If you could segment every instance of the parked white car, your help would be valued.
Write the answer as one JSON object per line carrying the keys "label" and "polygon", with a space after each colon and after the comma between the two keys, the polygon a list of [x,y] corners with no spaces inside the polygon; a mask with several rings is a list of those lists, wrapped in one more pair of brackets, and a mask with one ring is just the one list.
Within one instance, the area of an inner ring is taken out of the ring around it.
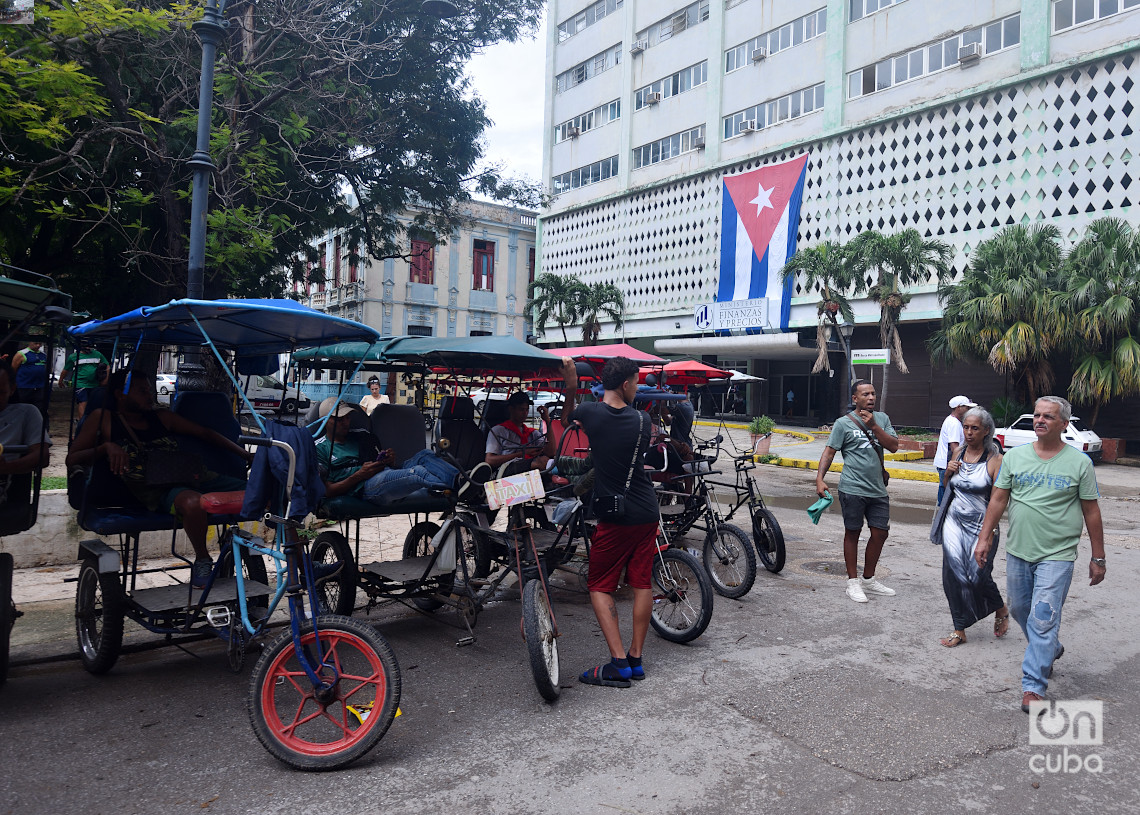
{"label": "parked white car", "polygon": [[156,375],[156,391],[159,395],[166,396],[173,393],[176,389],[177,382],[177,378],[175,374],[170,374],[160,373]]}
{"label": "parked white car", "polygon": [[[482,388],[474,390],[470,394],[477,412],[482,413],[485,404],[488,400],[505,401],[508,397],[508,389],[500,387]],[[539,406],[544,405],[550,408],[563,401],[563,397],[561,393],[545,391],[527,391],[533,403],[528,414],[533,418],[538,416],[537,410]]]}
{"label": "parked white car", "polygon": [[[1102,457],[1102,443],[1100,437],[1083,423],[1079,417],[1072,416],[1067,428],[1061,433],[1064,443],[1090,456],[1095,461]],[[1033,414],[1024,414],[1008,427],[997,429],[995,433],[995,440],[1003,450],[1034,442],[1038,438],[1033,428]]]}
{"label": "parked white car", "polygon": [[268,409],[276,410],[281,404],[284,395],[283,411],[287,414],[298,410],[303,411],[308,409],[312,403],[311,398],[295,386],[291,386],[286,393],[284,384],[280,380],[273,376],[250,375],[243,378],[243,383],[246,395],[257,410]]}

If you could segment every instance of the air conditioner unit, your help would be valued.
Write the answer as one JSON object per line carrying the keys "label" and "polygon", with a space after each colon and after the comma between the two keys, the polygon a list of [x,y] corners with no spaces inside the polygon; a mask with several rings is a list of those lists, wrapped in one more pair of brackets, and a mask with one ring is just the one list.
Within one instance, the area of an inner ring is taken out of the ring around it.
{"label": "air conditioner unit", "polygon": [[743,120],[738,131],[741,133],[750,133],[759,130],[757,120],[753,119]]}
{"label": "air conditioner unit", "polygon": [[647,40],[636,40],[631,46],[629,50],[631,55],[636,55],[641,53],[648,48],[649,44]]}
{"label": "air conditioner unit", "polygon": [[661,102],[662,98],[661,92],[650,92],[645,95],[645,104],[648,105],[657,104]]}
{"label": "air conditioner unit", "polygon": [[579,127],[568,127],[566,133],[567,138],[574,139],[580,136],[581,132]]}
{"label": "air conditioner unit", "polygon": [[970,43],[959,48],[958,53],[958,60],[960,65],[972,64],[978,61],[982,54],[981,43]]}
{"label": "air conditioner unit", "polygon": [[768,51],[764,48],[756,48],[751,53],[751,59],[755,64],[764,60],[768,57]]}
{"label": "air conditioner unit", "polygon": [[705,147],[705,139],[702,137],[697,137],[692,140],[691,144],[693,149],[698,150],[703,150]]}

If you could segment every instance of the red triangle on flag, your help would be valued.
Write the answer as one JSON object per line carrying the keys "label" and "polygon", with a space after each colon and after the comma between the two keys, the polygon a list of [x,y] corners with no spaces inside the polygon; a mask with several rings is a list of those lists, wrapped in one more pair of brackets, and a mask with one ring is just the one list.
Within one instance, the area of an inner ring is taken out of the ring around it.
{"label": "red triangle on flag", "polygon": [[750,240],[758,260],[762,260],[765,251],[795,189],[808,157],[807,152],[799,157],[779,164],[768,165],[746,173],[724,177],[724,184]]}

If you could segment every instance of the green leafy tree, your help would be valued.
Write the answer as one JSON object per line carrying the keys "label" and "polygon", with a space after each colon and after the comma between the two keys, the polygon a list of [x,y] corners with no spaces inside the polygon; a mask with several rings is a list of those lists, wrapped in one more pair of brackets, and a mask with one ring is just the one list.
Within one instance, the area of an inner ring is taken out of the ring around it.
{"label": "green leafy tree", "polygon": [[624,298],[620,289],[610,283],[589,286],[579,281],[574,290],[576,301],[576,310],[582,322],[581,330],[583,341],[586,345],[596,344],[601,331],[601,319],[603,315],[615,323],[615,330],[620,330],[624,323]]}
{"label": "green leafy tree", "polygon": [[565,326],[578,322],[579,315],[578,306],[580,301],[579,290],[585,286],[576,276],[555,274],[547,272],[540,275],[528,285],[529,307],[534,315],[534,323],[539,335],[545,335],[547,327],[553,322],[561,329],[564,344],[568,344]]}
{"label": "green leafy tree", "polygon": [[[908,229],[901,232],[886,236],[874,231],[863,232],[846,246],[855,261],[856,268],[874,270],[877,276],[876,282],[867,288],[868,297],[880,306],[880,339],[883,348],[890,349],[894,365],[900,373],[910,373],[904,358],[898,326],[902,313],[913,296],[904,289],[926,282],[932,274],[941,282],[951,275],[950,263],[953,253],[948,244],[932,239],[924,239],[917,230]],[[885,410],[888,389],[890,366],[886,366],[878,402],[880,408]]]}
{"label": "green leafy tree", "polygon": [[1112,398],[1140,395],[1140,306],[1140,234],[1124,221],[1105,217],[1090,223],[1084,236],[1068,255],[1062,268],[1061,289],[1056,298],[1053,319],[1056,324],[1055,333],[1072,339],[1074,371],[1069,390],[1070,400],[1094,407],[1090,422],[1095,424],[1100,407]]}
{"label": "green leafy tree", "polygon": [[[474,194],[507,196],[533,206],[538,186],[505,177],[500,168],[483,166],[480,137],[489,120],[463,69],[476,51],[535,29],[543,7],[541,0],[464,0],[459,17],[440,21],[422,12],[420,0],[331,0],[324,2],[234,0],[226,10],[229,27],[218,53],[210,151],[216,165],[209,206],[206,294],[279,294],[289,282],[288,260],[310,252],[309,240],[329,229],[344,229],[347,246],[363,246],[377,258],[399,255],[406,241],[399,215],[415,205],[416,226],[446,235],[463,223],[462,204]],[[88,289],[116,308],[182,294],[185,282],[191,173],[185,163],[194,150],[201,48],[189,25],[201,17],[201,5],[178,0],[56,0],[38,5],[33,26],[0,26],[0,146],[5,158],[0,171],[0,259],[35,270],[52,271],[68,290]]]}
{"label": "green leafy tree", "polygon": [[1055,312],[1055,295],[1059,286],[1062,258],[1059,230],[1051,224],[1009,226],[977,246],[962,279],[953,283],[945,281],[939,286],[939,298],[943,306],[943,326],[931,336],[928,345],[933,363],[949,366],[958,360],[987,361],[997,372],[1010,376],[1019,400],[1031,404],[1038,396],[1050,393],[1055,377],[1050,357],[1066,346]]}
{"label": "green leafy tree", "polygon": [[811,373],[831,369],[827,349],[828,330],[830,326],[837,326],[837,315],[854,324],[854,315],[848,296],[856,296],[865,289],[862,277],[845,248],[836,242],[828,241],[820,245],[800,250],[788,259],[780,275],[784,281],[802,273],[806,288],[811,289],[819,286],[820,299],[817,305],[817,342],[819,353]]}

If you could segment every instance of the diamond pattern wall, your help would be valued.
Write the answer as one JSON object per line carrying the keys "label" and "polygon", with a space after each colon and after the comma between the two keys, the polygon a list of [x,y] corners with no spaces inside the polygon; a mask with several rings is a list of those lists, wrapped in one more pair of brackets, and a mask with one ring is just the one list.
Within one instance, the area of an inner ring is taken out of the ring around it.
{"label": "diamond pattern wall", "polygon": [[[847,241],[868,228],[890,233],[912,227],[955,248],[954,269],[961,273],[973,248],[1008,224],[1051,221],[1068,241],[1078,240],[1088,222],[1104,214],[1128,218],[1139,190],[1134,187],[1140,114],[1131,98],[1138,58],[1127,54],[994,91],[811,144],[798,242],[801,248],[828,240]],[[587,283],[615,282],[625,293],[630,318],[690,313],[695,305],[714,300],[718,279],[721,178],[725,175],[792,158],[799,150],[764,157],[545,219],[541,271],[577,275]],[[796,296],[810,294],[797,282]]]}

